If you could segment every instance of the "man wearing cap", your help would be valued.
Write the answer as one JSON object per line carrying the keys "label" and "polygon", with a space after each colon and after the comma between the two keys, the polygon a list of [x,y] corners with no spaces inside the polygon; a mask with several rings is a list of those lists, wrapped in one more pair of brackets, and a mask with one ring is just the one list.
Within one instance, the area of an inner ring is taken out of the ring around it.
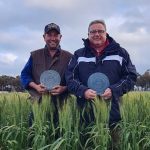
{"label": "man wearing cap", "polygon": [[52,98],[55,104],[55,99],[58,97],[63,99],[68,94],[64,75],[67,66],[71,58],[72,54],[66,51],[61,49],[60,45],[60,41],[62,36],[60,31],[60,27],[57,24],[53,23],[49,23],[51,24],[46,25],[44,30],[44,34],[43,37],[46,44],[45,47],[37,50],[32,51],[30,56],[29,59],[21,72],[21,81],[25,89],[29,91],[30,94],[32,99],[36,99],[40,101],[41,99],[42,94],[47,92],[46,87],[43,86],[40,82],[40,75],[46,70],[53,70],[57,71],[60,75],[61,79],[61,81],[60,85],[55,86],[50,92],[52,96]]}

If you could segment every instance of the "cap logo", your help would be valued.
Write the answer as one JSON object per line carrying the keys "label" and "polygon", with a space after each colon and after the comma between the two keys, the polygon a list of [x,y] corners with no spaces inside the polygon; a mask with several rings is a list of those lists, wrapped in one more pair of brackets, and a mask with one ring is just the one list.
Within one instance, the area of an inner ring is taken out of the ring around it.
{"label": "cap logo", "polygon": [[57,25],[53,24],[49,24],[48,27],[49,28],[58,28]]}

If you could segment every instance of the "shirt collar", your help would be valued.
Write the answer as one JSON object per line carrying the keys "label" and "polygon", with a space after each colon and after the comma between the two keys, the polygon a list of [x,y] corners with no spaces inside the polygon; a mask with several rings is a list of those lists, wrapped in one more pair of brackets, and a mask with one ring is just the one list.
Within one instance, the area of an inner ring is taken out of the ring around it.
{"label": "shirt collar", "polygon": [[93,47],[95,46],[91,44],[90,45],[92,48],[92,50],[96,56],[99,56],[103,54],[104,50],[109,44],[109,42],[107,38],[105,44],[101,47],[97,48]]}
{"label": "shirt collar", "polygon": [[[55,58],[55,56],[59,56],[61,50],[61,46],[59,45],[56,50],[56,52],[54,56]],[[46,44],[44,48],[47,55],[50,56],[47,45]]]}

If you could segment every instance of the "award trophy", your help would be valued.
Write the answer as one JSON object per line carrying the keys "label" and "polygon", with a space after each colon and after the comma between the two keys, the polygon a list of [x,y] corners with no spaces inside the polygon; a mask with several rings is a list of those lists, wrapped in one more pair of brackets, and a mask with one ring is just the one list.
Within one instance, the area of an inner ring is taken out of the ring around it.
{"label": "award trophy", "polygon": [[59,74],[59,73],[54,70],[47,70],[43,72],[40,77],[40,83],[44,85],[48,91],[49,90],[50,90],[55,86],[60,84],[61,78]]}
{"label": "award trophy", "polygon": [[87,84],[89,88],[90,88],[96,91],[97,93],[97,95],[99,95],[103,94],[106,89],[108,88],[110,83],[109,84],[109,79],[108,78],[104,73],[96,72],[97,73],[93,73],[93,74],[89,76]]}

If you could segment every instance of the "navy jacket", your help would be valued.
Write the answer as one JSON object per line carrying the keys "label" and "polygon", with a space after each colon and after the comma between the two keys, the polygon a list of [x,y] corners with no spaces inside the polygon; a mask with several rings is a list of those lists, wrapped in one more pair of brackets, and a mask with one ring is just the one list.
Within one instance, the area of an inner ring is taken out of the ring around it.
{"label": "navy jacket", "polygon": [[100,72],[105,74],[109,79],[110,85],[110,87],[109,87],[112,91],[113,96],[112,97],[112,102],[110,116],[110,121],[111,123],[119,121],[121,119],[119,110],[119,106],[118,101],[119,97],[131,90],[133,88],[136,81],[137,75],[135,67],[132,63],[129,56],[128,52],[117,43],[107,34],[107,38],[109,42],[109,44],[104,50],[103,54],[100,56],[96,57],[91,47],[90,46],[89,41],[88,39],[84,40],[84,47],[76,51],[75,52],[68,66],[68,68],[66,74],[66,79],[69,91],[76,95],[78,99],[78,103],[82,105],[82,104],[86,102],[85,98],[84,97],[84,92],[88,89],[87,84],[88,79],[90,75],[96,72]]}

